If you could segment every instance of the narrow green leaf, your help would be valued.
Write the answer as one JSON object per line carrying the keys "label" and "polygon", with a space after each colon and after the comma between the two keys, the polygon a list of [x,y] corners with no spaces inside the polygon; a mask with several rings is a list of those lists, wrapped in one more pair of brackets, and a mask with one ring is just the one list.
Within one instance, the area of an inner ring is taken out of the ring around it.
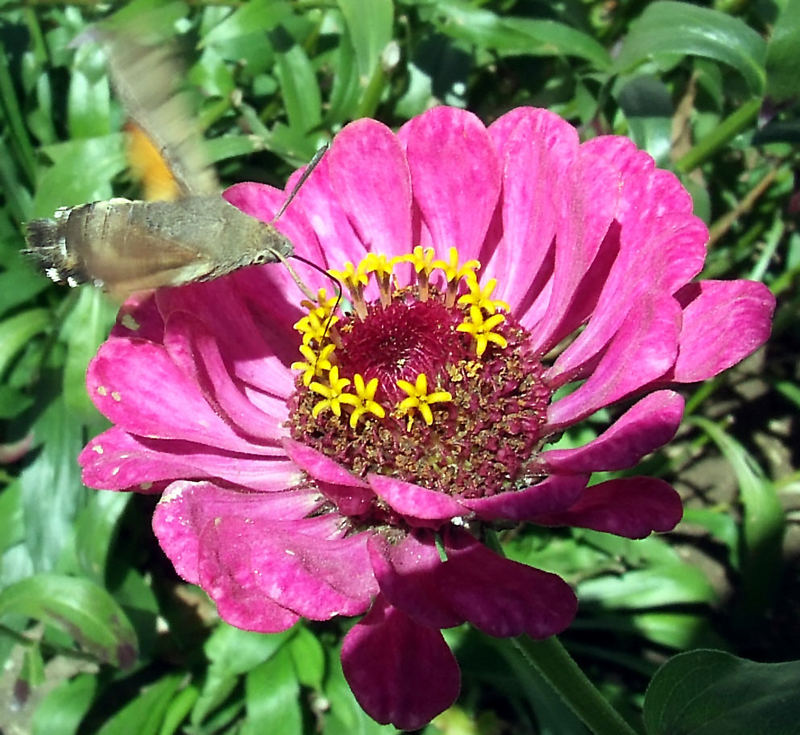
{"label": "narrow green leaf", "polygon": [[21,499],[21,486],[18,480],[14,480],[0,492],[0,552],[5,550],[22,541],[24,537],[24,524]]}
{"label": "narrow green leaf", "polygon": [[605,608],[613,607],[642,608],[674,604],[712,602],[717,596],[705,576],[698,568],[683,564],[672,564],[631,571],[615,576],[605,576],[586,580],[578,585],[578,598],[583,602],[594,602]]}
{"label": "narrow green leaf", "polygon": [[89,710],[98,688],[98,677],[94,675],[80,674],[74,678],[64,682],[48,694],[37,707],[33,717],[32,735],[77,735],[82,719]]}
{"label": "narrow green leaf", "polygon": [[294,637],[290,641],[288,647],[293,660],[299,682],[305,686],[321,691],[325,672],[325,654],[323,648],[316,636],[303,626],[299,626]]}
{"label": "narrow green leaf", "polygon": [[0,377],[4,374],[17,354],[38,334],[46,330],[50,327],[52,320],[50,312],[45,309],[30,309],[0,322]]}
{"label": "narrow green leaf", "polygon": [[99,491],[92,494],[86,506],[78,516],[75,525],[75,542],[76,554],[83,571],[95,581],[101,583],[105,580],[108,557],[120,517],[133,496],[127,493],[120,493],[109,491]]}
{"label": "narrow green leaf", "polygon": [[244,36],[256,33],[260,34],[272,30],[285,19],[292,14],[292,9],[289,3],[278,0],[251,0],[239,7],[225,19],[208,32],[202,42],[203,46],[225,42]]}
{"label": "narrow green leaf", "polygon": [[136,660],[137,646],[134,632],[124,613],[106,590],[87,579],[53,574],[38,574],[30,578],[19,581],[0,592],[0,617],[7,615],[24,615],[54,626],[65,632],[100,661],[124,668],[131,666]]}
{"label": "narrow green leaf", "polygon": [[302,730],[302,714],[299,701],[300,688],[290,652],[284,647],[268,660],[249,672],[245,679],[245,696],[247,711],[247,723],[243,731],[247,735],[257,735],[268,732],[272,735],[294,735]]}
{"label": "narrow green leaf", "polygon": [[767,85],[767,95],[776,102],[781,102],[794,98],[800,98],[800,74],[798,74],[798,55],[800,51],[800,0],[786,0],[784,5],[772,30],[772,34],[767,46],[766,59]]}
{"label": "narrow green leaf", "polygon": [[618,97],[620,105],[628,122],[631,136],[636,144],[648,152],[659,166],[667,166],[670,160],[673,110],[671,96],[665,84],[652,76],[640,76],[632,79],[620,90]]}
{"label": "narrow green leaf", "polygon": [[183,673],[179,672],[166,675],[154,684],[148,687],[132,700],[100,728],[96,735],[129,735],[134,732],[138,735],[159,735],[165,715],[184,677]]}
{"label": "narrow green leaf", "polygon": [[375,71],[381,64],[381,55],[393,36],[393,5],[391,0],[336,0],[344,17],[355,53],[361,86],[365,87]]}
{"label": "narrow green leaf", "polygon": [[611,67],[611,60],[606,50],[590,36],[560,22],[498,15],[488,10],[476,8],[458,0],[449,0],[436,4],[436,12],[441,20],[441,30],[448,35],[506,55],[563,56],[584,58],[597,69],[606,70]]}
{"label": "narrow green leaf", "polygon": [[173,699],[165,713],[159,733],[159,735],[172,735],[178,731],[184,721],[191,711],[199,695],[199,689],[193,685],[189,685],[178,693]]}
{"label": "narrow green leaf", "polygon": [[743,76],[754,95],[763,94],[766,79],[764,66],[766,50],[766,44],[759,34],[740,20],[719,11],[701,7],[689,3],[663,0],[647,4],[641,16],[631,24],[630,30],[615,61],[616,71],[623,72],[632,69],[647,59],[688,54],[710,58],[733,67]]}
{"label": "narrow green leaf", "polygon": [[276,72],[281,88],[281,93],[291,128],[297,134],[307,134],[321,123],[321,96],[314,69],[306,53],[300,45],[293,45],[288,51],[276,54]]}
{"label": "narrow green leaf", "polygon": [[800,662],[765,664],[748,661],[720,651],[700,650],[677,655],[665,663],[654,676],[647,690],[644,705],[644,720],[648,735],[730,735],[735,732],[750,735],[796,735],[800,711]]}
{"label": "narrow green leaf", "polygon": [[71,138],[90,138],[110,134],[110,89],[106,71],[106,56],[104,51],[98,44],[86,42],[79,45],[76,51],[75,62],[70,81],[67,99],[68,126]]}
{"label": "narrow green leaf", "polygon": [[785,515],[774,487],[758,464],[742,445],[713,422],[697,415],[687,419],[705,431],[718,447],[730,464],[737,478],[743,511],[742,534],[744,545],[742,552],[742,573],[744,589],[744,616],[751,618],[761,615],[774,599],[781,575],[782,541],[786,526]]}
{"label": "narrow green leaf", "polygon": [[41,274],[34,271],[32,267],[26,264],[25,268],[14,268],[0,274],[0,316],[14,308],[31,300],[38,294],[46,289],[50,283],[48,279]]}

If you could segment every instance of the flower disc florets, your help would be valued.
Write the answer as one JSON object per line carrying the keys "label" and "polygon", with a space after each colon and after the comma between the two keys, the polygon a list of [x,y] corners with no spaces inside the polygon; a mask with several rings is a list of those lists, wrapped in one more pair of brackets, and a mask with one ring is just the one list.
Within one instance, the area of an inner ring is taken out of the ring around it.
{"label": "flower disc florets", "polygon": [[[551,392],[542,380],[543,368],[526,342],[527,333],[507,311],[508,305],[491,299],[492,284],[481,289],[474,274],[475,262],[459,268],[455,248],[448,263],[431,259],[432,249],[417,248],[412,256],[394,258],[382,269],[378,299],[368,303],[363,297],[364,278],[370,259],[334,274],[344,278],[351,290],[352,307],[334,323],[325,291],[320,292],[317,304],[308,303],[310,314],[295,325],[313,352],[302,352],[307,361],[294,363],[303,373],[297,378],[290,419],[291,436],[337,461],[361,477],[378,472],[445,493],[467,497],[481,497],[529,486],[535,479],[533,468]],[[393,268],[413,265],[418,284],[397,288]],[[433,284],[431,276],[447,281],[441,288]]]}

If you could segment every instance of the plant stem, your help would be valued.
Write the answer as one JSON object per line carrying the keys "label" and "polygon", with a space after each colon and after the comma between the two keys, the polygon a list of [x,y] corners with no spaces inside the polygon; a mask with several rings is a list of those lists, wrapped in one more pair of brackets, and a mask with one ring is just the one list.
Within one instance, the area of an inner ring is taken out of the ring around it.
{"label": "plant stem", "polygon": [[533,641],[525,635],[509,640],[525,658],[528,663],[538,671],[586,726],[596,735],[640,735],[621,716],[602,695],[578,666],[560,642],[555,636],[539,641]]}

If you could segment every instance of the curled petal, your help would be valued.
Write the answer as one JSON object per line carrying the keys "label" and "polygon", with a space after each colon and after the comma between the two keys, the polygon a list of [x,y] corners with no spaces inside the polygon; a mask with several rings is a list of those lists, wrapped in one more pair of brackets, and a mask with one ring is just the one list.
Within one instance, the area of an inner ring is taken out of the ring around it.
{"label": "curled petal", "polygon": [[432,525],[439,526],[441,522],[464,514],[465,508],[461,503],[439,492],[433,491],[412,483],[405,482],[381,475],[371,474],[367,479],[377,496],[381,498],[395,510],[405,516],[412,525],[430,525],[424,521],[435,521]]}
{"label": "curled petal", "polygon": [[457,662],[438,630],[419,624],[379,596],[366,616],[347,633],[342,646],[342,665],[345,676],[359,704],[376,721],[383,724],[390,723],[401,730],[414,730],[422,727],[456,700],[460,686],[460,674]]}
{"label": "curled petal", "polygon": [[551,526],[574,526],[594,529],[630,538],[644,538],[654,531],[663,532],[672,530],[680,520],[683,512],[680,497],[669,484],[657,478],[633,477],[612,480],[587,488],[579,500],[566,511],[542,515],[531,520],[537,524]]}
{"label": "curled petal", "polygon": [[641,458],[668,442],[675,434],[682,418],[684,402],[681,396],[672,391],[658,391],[642,399],[626,412],[607,430],[594,440],[577,449],[553,450],[542,453],[542,459],[549,470],[557,472],[586,472],[619,470],[634,466]]}
{"label": "curled petal", "polygon": [[680,340],[679,351],[674,370],[674,381],[691,382],[707,379],[732,366],[753,352],[768,339],[771,328],[771,320],[775,305],[775,298],[764,284],[747,281],[708,281],[687,285],[677,294],[678,300],[685,305]]}

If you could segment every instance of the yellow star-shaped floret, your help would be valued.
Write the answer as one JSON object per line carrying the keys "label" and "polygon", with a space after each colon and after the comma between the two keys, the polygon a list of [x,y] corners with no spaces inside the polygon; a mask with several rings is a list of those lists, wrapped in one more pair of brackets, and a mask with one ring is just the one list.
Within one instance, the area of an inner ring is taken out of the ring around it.
{"label": "yellow star-shaped floret", "polygon": [[293,325],[293,328],[301,333],[303,344],[308,346],[313,341],[321,344],[325,336],[328,329],[339,321],[338,317],[334,315],[328,315],[320,317],[316,312],[311,312]]}
{"label": "yellow star-shaped floret", "polygon": [[442,270],[445,274],[448,283],[456,282],[462,278],[476,278],[475,271],[481,266],[478,260],[470,260],[459,266],[459,257],[457,249],[454,246],[449,249],[449,261],[439,260],[434,261],[433,266]]}
{"label": "yellow star-shaped floret", "polygon": [[489,280],[482,290],[480,285],[475,277],[467,277],[466,281],[469,288],[470,292],[459,297],[458,303],[471,306],[476,306],[487,313],[492,314],[501,309],[506,311],[510,311],[510,307],[505,301],[499,300],[492,300],[491,296],[497,284],[497,280],[493,278]]}
{"label": "yellow star-shaped floret", "polygon": [[368,253],[359,265],[359,269],[366,273],[370,273],[375,272],[380,276],[388,278],[392,275],[395,259],[388,259],[385,254]]}
{"label": "yellow star-shaped floret", "polygon": [[435,403],[452,401],[452,395],[446,391],[438,391],[428,394],[427,376],[422,373],[417,376],[415,384],[402,380],[397,380],[397,385],[409,396],[400,402],[398,407],[401,413],[409,415],[408,429],[413,425],[413,411],[418,411],[428,426],[433,424],[433,416],[430,406]]}
{"label": "yellow star-shaped floret", "polygon": [[457,326],[456,330],[471,334],[476,340],[476,352],[478,356],[482,356],[486,349],[490,341],[504,349],[507,345],[507,340],[501,335],[491,331],[505,320],[504,314],[495,314],[484,320],[484,314],[478,306],[471,306],[469,320],[466,320]]}
{"label": "yellow star-shaped floret", "polygon": [[303,371],[302,382],[307,388],[313,379],[323,375],[325,371],[330,371],[332,367],[332,363],[329,359],[335,348],[335,344],[331,343],[324,346],[318,354],[307,344],[301,345],[299,349],[306,362],[298,361],[292,363],[290,368]]}
{"label": "yellow star-shaped floret", "polygon": [[323,399],[315,404],[312,410],[312,415],[315,419],[324,409],[329,409],[333,412],[335,416],[340,417],[342,413],[342,404],[352,404],[352,400],[356,398],[351,394],[344,393],[345,388],[352,382],[346,378],[340,378],[338,372],[338,366],[333,366],[328,374],[328,386],[316,381],[310,383],[309,389],[323,396]]}
{"label": "yellow star-shaped floret", "polygon": [[379,418],[385,418],[385,409],[378,403],[374,399],[378,386],[378,378],[373,378],[365,384],[363,377],[359,374],[354,374],[354,385],[355,393],[352,400],[347,401],[354,409],[350,417],[349,423],[351,428],[355,429],[361,417],[369,412]]}
{"label": "yellow star-shaped floret", "polygon": [[368,277],[364,271],[362,260],[357,269],[352,262],[348,261],[342,270],[329,269],[328,273],[343,283],[348,289],[358,291],[368,284]]}

